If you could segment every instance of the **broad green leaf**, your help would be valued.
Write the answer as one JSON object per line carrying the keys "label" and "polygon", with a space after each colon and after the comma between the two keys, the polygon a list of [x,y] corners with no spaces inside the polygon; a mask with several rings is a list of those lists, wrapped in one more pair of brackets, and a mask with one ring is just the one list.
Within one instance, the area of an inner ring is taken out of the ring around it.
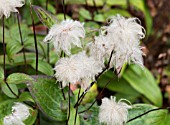
{"label": "broad green leaf", "polygon": [[[17,42],[21,44],[21,40],[19,31],[18,24],[13,24],[10,28],[9,33],[12,41]],[[32,32],[30,28],[25,24],[20,24],[21,33],[23,42],[24,42],[28,39],[28,35]],[[8,42],[9,45],[11,42]]]}
{"label": "broad green leaf", "polygon": [[12,42],[8,42],[6,47],[6,51],[9,59],[10,61],[13,60],[14,55],[20,51],[21,51],[23,47],[20,43],[15,41],[10,41]]}
{"label": "broad green leaf", "polygon": [[112,9],[104,13],[104,17],[107,19],[118,14],[119,14],[123,16],[130,17],[131,16],[129,12],[121,9]]}
{"label": "broad green leaf", "polygon": [[33,6],[34,10],[36,13],[40,21],[49,28],[51,28],[51,26],[57,23],[58,23],[57,19],[51,14],[42,8],[38,6]]}
{"label": "broad green leaf", "polygon": [[87,103],[89,103],[93,101],[96,97],[98,95],[97,84],[94,84],[87,93],[83,99],[84,100],[80,103],[83,105]]}
{"label": "broad green leaf", "polygon": [[67,121],[58,121],[51,119],[46,115],[40,112],[39,111],[40,115],[40,119],[41,125],[66,125]]}
{"label": "broad green leaf", "polygon": [[92,18],[92,17],[89,11],[84,8],[80,8],[79,13],[79,14],[85,19],[91,20]]}
{"label": "broad green leaf", "polygon": [[0,65],[0,82],[4,80],[4,71]]}
{"label": "broad green leaf", "polygon": [[75,119],[76,109],[75,110],[72,106],[70,110],[70,115],[68,125],[80,125],[80,118],[78,113],[76,119],[76,124],[73,123],[75,123]]}
{"label": "broad green leaf", "polygon": [[164,122],[161,124],[159,125],[170,125],[170,114],[168,114]]}
{"label": "broad green leaf", "polygon": [[126,6],[127,4],[127,0],[107,0],[107,4],[109,5],[113,5]]}
{"label": "broad green leaf", "polygon": [[63,100],[62,94],[60,89],[59,88],[57,83],[56,85],[56,80],[49,77],[43,76],[35,76],[34,79],[35,80],[28,83],[28,87],[30,91],[32,96],[38,105],[42,112],[43,112],[48,116],[53,119],[59,121],[65,121],[67,118],[67,111],[62,111],[61,108],[61,100]]}
{"label": "broad green leaf", "polygon": [[[57,16],[56,16],[59,21],[63,21],[64,19],[64,14],[62,13],[58,13]],[[66,19],[71,19],[71,17],[67,15],[66,14]]]}
{"label": "broad green leaf", "polygon": [[92,28],[99,28],[101,26],[95,22],[89,21],[85,23],[85,27]]}
{"label": "broad green leaf", "polygon": [[96,14],[94,17],[94,21],[99,22],[105,22],[105,16],[104,18],[103,14]]}
{"label": "broad green leaf", "polygon": [[33,79],[30,77],[30,76],[23,73],[12,73],[14,74],[10,74],[7,78],[7,83],[12,84],[16,84],[25,83]]}
{"label": "broad green leaf", "polygon": [[118,78],[112,71],[108,71],[100,77],[97,83],[99,87],[103,87],[102,88],[110,81],[110,82],[107,86],[106,88],[112,91],[121,93],[129,95],[139,95],[139,94],[135,89],[131,87],[127,81],[123,78]]}
{"label": "broad green leaf", "polygon": [[[80,116],[80,125],[100,125],[98,117],[99,111],[99,106],[97,106],[96,104],[94,105],[93,106],[90,110],[87,111],[89,112],[81,113]],[[83,111],[85,109],[87,109],[83,107],[85,106],[79,108],[82,108],[81,110],[81,112],[83,108]]]}
{"label": "broad green leaf", "polygon": [[[11,41],[10,34],[9,36],[9,31],[6,27],[5,30],[5,35],[4,33],[5,37],[5,43],[7,43]],[[0,32],[0,36],[4,35],[3,34],[2,26],[0,26],[0,30],[1,28]],[[2,43],[3,39],[3,37],[0,37],[0,43]]]}
{"label": "broad green leaf", "polygon": [[122,77],[127,81],[128,81],[131,86],[140,93],[142,94],[154,104],[161,107],[162,105],[162,95],[160,89],[155,80],[153,76],[147,68],[142,69],[142,68],[136,65],[130,65],[125,72]]}
{"label": "broad green leaf", "polygon": [[18,101],[22,102],[27,101],[33,102],[34,104],[34,101],[30,93],[28,92],[22,92],[19,97]]}
{"label": "broad green leaf", "polygon": [[15,100],[13,99],[9,99],[11,100],[5,100],[7,101],[0,102],[0,120],[1,120],[6,116],[12,113],[12,110],[11,112],[13,104]]}
{"label": "broad green leaf", "polygon": [[[47,75],[52,76],[54,74],[53,69],[51,65],[44,61],[38,60],[38,71],[39,71]],[[36,61],[34,61],[30,64],[35,70],[36,68]]]}
{"label": "broad green leaf", "polygon": [[[10,62],[7,57],[6,55],[6,60],[7,58],[6,62],[6,65],[13,65],[11,66],[16,65],[14,66],[20,65],[24,65],[24,60],[23,55],[24,54],[20,53],[13,56],[13,62]],[[33,60],[35,60],[36,54],[34,53],[25,53],[27,61],[27,65],[28,64],[32,63]],[[0,55],[0,64],[3,64],[3,55]],[[40,54],[39,57],[39,59],[42,59],[43,58]]]}
{"label": "broad green leaf", "polygon": [[35,122],[37,118],[38,110],[33,110],[31,107],[30,112],[30,116],[25,120],[24,121],[25,125],[33,125]]}
{"label": "broad green leaf", "polygon": [[160,110],[152,111],[148,113],[145,112],[147,112],[154,109],[158,109],[156,108],[158,107],[146,104],[135,104],[137,105],[133,105],[133,108],[129,110],[129,120],[134,118],[144,113],[146,113],[146,114],[126,124],[127,125],[159,125],[163,122],[164,122],[166,116],[168,111],[164,109],[163,111],[162,109]]}
{"label": "broad green leaf", "polygon": [[17,98],[11,91],[12,90],[16,95],[18,95],[19,91],[18,93],[18,89],[16,85],[14,84],[8,84],[10,88],[12,89],[10,90],[5,83],[2,83],[1,86],[2,91],[9,97],[12,98]]}

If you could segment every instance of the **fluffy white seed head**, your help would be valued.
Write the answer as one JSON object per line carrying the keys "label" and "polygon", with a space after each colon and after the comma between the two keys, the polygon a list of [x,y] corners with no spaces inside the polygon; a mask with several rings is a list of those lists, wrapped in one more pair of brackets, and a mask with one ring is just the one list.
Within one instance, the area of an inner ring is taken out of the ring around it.
{"label": "fluffy white seed head", "polygon": [[[68,57],[60,59],[56,64],[55,68],[53,69],[56,71],[55,76],[56,77],[58,81],[62,81],[64,87],[69,83],[75,84],[76,82],[82,83],[82,88],[86,89],[87,85],[88,87],[90,83],[90,80],[94,80],[96,74],[97,74],[102,71],[102,67],[101,66],[96,60],[91,57],[88,57],[85,52],[83,52],[73,55],[71,55],[68,59]],[[86,86],[85,84],[86,82]]]}
{"label": "fluffy white seed head", "polygon": [[3,123],[5,124],[3,125],[25,125],[23,121],[27,119],[30,115],[29,108],[24,104],[18,102],[16,103],[15,104],[12,108],[12,114],[8,115],[9,116],[4,117]]}
{"label": "fluffy white seed head", "polygon": [[108,43],[110,42],[108,42],[106,37],[102,35],[100,35],[95,37],[95,41],[88,44],[87,47],[88,47],[90,56],[94,58],[100,62],[102,63],[100,64],[104,64],[105,60],[106,59],[107,59],[109,55],[108,54],[110,50],[109,51],[110,47]]}
{"label": "fluffy white seed head", "polygon": [[119,15],[116,16],[112,17],[110,20],[110,25],[108,26],[106,26],[102,29],[105,29],[105,32],[107,32],[106,36],[107,40],[109,43],[110,48],[114,50],[113,59],[112,57],[111,63],[111,67],[113,67],[113,65],[116,69],[122,67],[122,66],[125,62],[138,64],[143,67],[143,63],[142,52],[139,45],[140,43],[139,41],[143,38],[145,37],[145,32],[144,28],[136,21],[140,22],[139,21],[137,18],[125,18]]}
{"label": "fluffy white seed head", "polygon": [[17,12],[19,11],[15,8],[20,7],[21,7],[25,4],[25,0],[0,0],[0,18],[2,18],[3,14],[7,19],[9,17],[11,12]]}
{"label": "fluffy white seed head", "polygon": [[108,125],[122,125],[127,121],[128,115],[128,109],[129,109],[132,107],[124,102],[123,103],[123,99],[122,99],[117,102],[116,103],[116,98],[114,97],[113,99],[111,96],[111,99],[105,98],[102,99],[102,103],[100,107],[99,114],[99,119],[100,123],[104,123]]}
{"label": "fluffy white seed head", "polygon": [[5,117],[3,121],[3,124],[6,125],[25,125],[20,118],[17,117],[12,115],[9,115]]}
{"label": "fluffy white seed head", "polygon": [[54,43],[54,47],[57,53],[61,52],[61,50],[65,52],[68,56],[69,55],[72,53],[70,52],[72,45],[79,47],[82,47],[81,38],[84,38],[85,36],[84,24],[79,22],[80,21],[66,20],[65,20],[60,23],[61,24],[56,24],[52,26],[50,30],[48,35],[45,37],[44,42],[52,41]]}
{"label": "fluffy white seed head", "polygon": [[15,116],[19,118],[23,121],[25,120],[30,116],[29,107],[22,103],[16,102],[18,103],[14,103],[16,104],[12,107],[12,112],[13,116]]}

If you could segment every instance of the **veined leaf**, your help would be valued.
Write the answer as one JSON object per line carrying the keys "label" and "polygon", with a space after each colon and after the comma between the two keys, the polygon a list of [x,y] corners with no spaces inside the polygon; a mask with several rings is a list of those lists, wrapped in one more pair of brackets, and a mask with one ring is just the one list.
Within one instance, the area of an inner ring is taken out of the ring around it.
{"label": "veined leaf", "polygon": [[135,119],[125,125],[159,125],[163,122],[164,122],[166,116],[168,111],[166,110],[162,110],[162,109],[160,110],[152,111],[148,113],[145,112],[147,112],[154,109],[157,109],[158,107],[152,105],[144,104],[135,104],[137,105],[133,105],[133,108],[129,110],[129,119],[132,119],[136,117],[145,113],[146,113],[146,114],[136,119]]}
{"label": "veined leaf", "polygon": [[13,98],[18,98],[10,91],[12,90],[17,96],[19,92],[18,93],[18,89],[16,85],[14,84],[8,84],[11,89],[11,90],[6,86],[8,85],[3,82],[1,85],[1,88],[4,94],[6,94],[8,97]]}
{"label": "veined leaf", "polygon": [[134,65],[130,65],[125,72],[122,77],[127,81],[128,81],[131,86],[140,93],[142,94],[154,104],[161,107],[162,105],[162,95],[160,89],[155,80],[153,76],[147,68],[142,69],[141,67]]}
{"label": "veined leaf", "polygon": [[56,80],[49,77],[43,76],[35,76],[34,79],[35,80],[28,83],[28,87],[30,91],[32,96],[36,102],[43,113],[44,113],[51,118],[58,121],[65,121],[67,118],[67,111],[65,111],[61,110],[61,100],[63,99],[61,91],[58,86],[58,84],[56,84]]}
{"label": "veined leaf", "polygon": [[14,74],[10,74],[7,78],[7,83],[12,84],[16,84],[25,83],[33,79],[30,77],[30,76],[23,73],[12,73]]}
{"label": "veined leaf", "polygon": [[[39,60],[38,63],[38,71],[39,71],[47,75],[52,76],[54,73],[52,66],[46,62]],[[30,64],[35,70],[36,68],[36,61],[34,61]]]}

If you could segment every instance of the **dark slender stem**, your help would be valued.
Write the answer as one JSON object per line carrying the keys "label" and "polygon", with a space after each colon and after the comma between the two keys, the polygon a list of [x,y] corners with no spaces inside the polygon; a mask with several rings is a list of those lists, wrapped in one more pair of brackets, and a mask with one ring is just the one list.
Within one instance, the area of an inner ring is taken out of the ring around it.
{"label": "dark slender stem", "polygon": [[8,88],[14,96],[16,96],[17,99],[18,97],[18,95],[14,93],[12,89],[11,89],[9,85],[6,81],[7,76],[6,69],[6,52],[5,39],[5,29],[4,16],[2,18],[3,34],[3,58],[4,62],[3,63],[4,77],[4,81]]}
{"label": "dark slender stem", "polygon": [[34,19],[32,11],[32,6],[30,2],[30,12],[32,20],[33,31],[34,35],[34,41],[36,54],[36,75],[38,75],[38,49],[36,36],[35,29]]}
{"label": "dark slender stem", "polygon": [[96,1],[94,0],[93,0],[93,4],[96,10],[97,14],[99,13],[96,5]]}
{"label": "dark slender stem", "polygon": [[87,0],[85,0],[86,6],[87,11],[88,9],[88,4]]}
{"label": "dark slender stem", "polygon": [[63,4],[62,2],[63,6],[64,18],[65,21],[66,19],[66,15],[65,4],[65,0],[63,0]]}
{"label": "dark slender stem", "polygon": [[[75,116],[74,125],[76,125],[76,119],[77,121],[76,117],[77,119],[78,109],[78,105],[76,108],[76,112]],[[79,99],[81,88],[79,88],[78,96],[78,100]]]}
{"label": "dark slender stem", "polygon": [[26,69],[24,70],[27,70],[27,66],[26,59],[25,50],[23,41],[21,29],[19,15],[19,13],[17,13],[18,27],[20,36],[21,44],[23,47],[22,51],[23,53],[24,61],[25,67]]}
{"label": "dark slender stem", "polygon": [[81,103],[87,92],[83,92],[74,106],[74,108],[79,106]]}
{"label": "dark slender stem", "polygon": [[2,19],[3,33],[3,58],[4,62],[3,63],[4,77],[4,78],[6,82],[6,57],[5,59],[6,55],[6,51],[5,40],[5,26],[4,21],[4,17],[3,15]]}
{"label": "dark slender stem", "polygon": [[4,81],[8,88],[16,98],[19,98],[19,96],[11,89],[9,85],[6,81],[5,79]]}
{"label": "dark slender stem", "polygon": [[[50,43],[47,43],[47,62],[50,63]],[[46,0],[46,10],[48,10],[48,4],[49,0]],[[48,34],[48,29],[47,27],[46,33]]]}
{"label": "dark slender stem", "polygon": [[[96,76],[95,77],[96,81],[110,66],[110,64],[114,51],[113,49],[110,55],[108,63],[102,71],[101,73],[100,73]],[[84,98],[85,95],[89,89],[93,86],[95,82],[93,81],[90,86],[90,87],[87,88],[81,95],[79,99],[76,103],[74,107],[75,107],[81,103],[82,99],[80,98]],[[80,100],[81,100],[81,101],[80,102]]]}
{"label": "dark slender stem", "polygon": [[[164,110],[164,108],[155,108],[157,109],[152,109],[144,113],[133,118],[127,121],[126,123],[130,122],[134,120],[147,114],[153,111],[162,110]],[[170,107],[167,107],[168,110]]]}
{"label": "dark slender stem", "polygon": [[111,81],[112,80],[115,78],[111,78],[105,85],[100,93],[96,98],[94,102],[85,110],[78,112],[80,113],[78,114],[83,113],[89,110],[97,101],[97,100],[101,95],[105,89],[109,84]]}
{"label": "dark slender stem", "polygon": [[68,120],[67,120],[69,123],[70,113],[70,95],[71,91],[70,87],[70,83],[69,82],[69,86],[68,97],[68,104],[69,102],[68,106],[69,110],[68,115]]}
{"label": "dark slender stem", "polygon": [[63,88],[62,82],[59,82],[61,88],[62,96],[63,94],[63,99],[66,100],[66,99]]}
{"label": "dark slender stem", "polygon": [[101,72],[95,77],[96,81],[106,70],[110,67],[110,63],[113,55],[114,50],[113,49],[110,55],[108,63],[102,71],[103,72]]}

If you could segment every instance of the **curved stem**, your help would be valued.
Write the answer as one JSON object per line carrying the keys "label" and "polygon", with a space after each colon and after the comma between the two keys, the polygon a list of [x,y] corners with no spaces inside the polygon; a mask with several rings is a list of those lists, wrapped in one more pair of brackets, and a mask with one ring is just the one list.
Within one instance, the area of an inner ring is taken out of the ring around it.
{"label": "curved stem", "polygon": [[96,10],[97,15],[99,13],[96,5],[96,1],[94,0],[93,0],[93,4]]}
{"label": "curved stem", "polygon": [[[76,112],[74,121],[74,125],[76,125],[76,119],[77,121],[76,117],[77,119],[78,109],[78,105],[76,108]],[[78,100],[79,99],[81,88],[79,88],[78,96]]]}
{"label": "curved stem", "polygon": [[[47,62],[50,63],[50,43],[47,43]],[[46,10],[48,10],[48,4],[49,0],[46,0]],[[46,34],[48,34],[48,29],[47,27]]]}
{"label": "curved stem", "polygon": [[[160,110],[164,110],[164,108],[155,108],[157,109],[152,109],[144,113],[133,118],[127,121],[126,123],[130,122],[134,120],[147,114],[154,111]],[[167,107],[168,110],[170,107]]]}
{"label": "curved stem", "polygon": [[69,105],[68,109],[69,107],[68,117],[67,121],[69,122],[70,114],[70,104],[71,106],[70,101],[70,95],[71,91],[70,87],[70,83],[69,82],[69,86],[68,97],[68,104],[69,102],[68,107]]}
{"label": "curved stem", "polygon": [[31,1],[30,3],[30,11],[32,22],[33,29],[34,37],[34,41],[36,54],[36,75],[38,75],[38,49],[36,36],[35,29],[34,16],[33,18],[32,8]]}
{"label": "curved stem", "polygon": [[66,100],[66,99],[63,88],[62,82],[59,82],[61,90],[63,97],[64,100]]}
{"label": "curved stem", "polygon": [[66,20],[66,15],[65,4],[65,0],[63,0],[63,4],[62,2],[63,8],[64,16],[64,20]]}
{"label": "curved stem", "polygon": [[18,26],[20,37],[22,47],[23,45],[22,53],[23,51],[24,62],[26,70],[27,70],[27,66],[26,59],[25,50],[23,41],[21,29],[19,17],[19,13],[17,13]]}
{"label": "curved stem", "polygon": [[3,63],[4,77],[4,78],[6,82],[6,52],[5,39],[5,28],[4,17],[3,15],[2,19],[3,33],[3,61],[4,59]]}
{"label": "curved stem", "polygon": [[[114,51],[115,50],[112,50],[110,55],[108,63],[102,71],[103,72],[101,72],[97,75],[95,77],[96,81],[107,69],[109,69],[111,61]],[[95,82],[93,81],[89,87],[83,92],[78,100],[74,106],[75,107],[80,104],[88,90],[93,86]]]}
{"label": "curved stem", "polygon": [[103,92],[107,86],[108,86],[112,79],[113,80],[115,78],[111,78],[106,84],[103,88],[101,92],[100,93],[89,107],[85,110],[78,112],[80,113],[78,114],[83,113],[89,110],[97,101],[98,97],[100,97]]}

